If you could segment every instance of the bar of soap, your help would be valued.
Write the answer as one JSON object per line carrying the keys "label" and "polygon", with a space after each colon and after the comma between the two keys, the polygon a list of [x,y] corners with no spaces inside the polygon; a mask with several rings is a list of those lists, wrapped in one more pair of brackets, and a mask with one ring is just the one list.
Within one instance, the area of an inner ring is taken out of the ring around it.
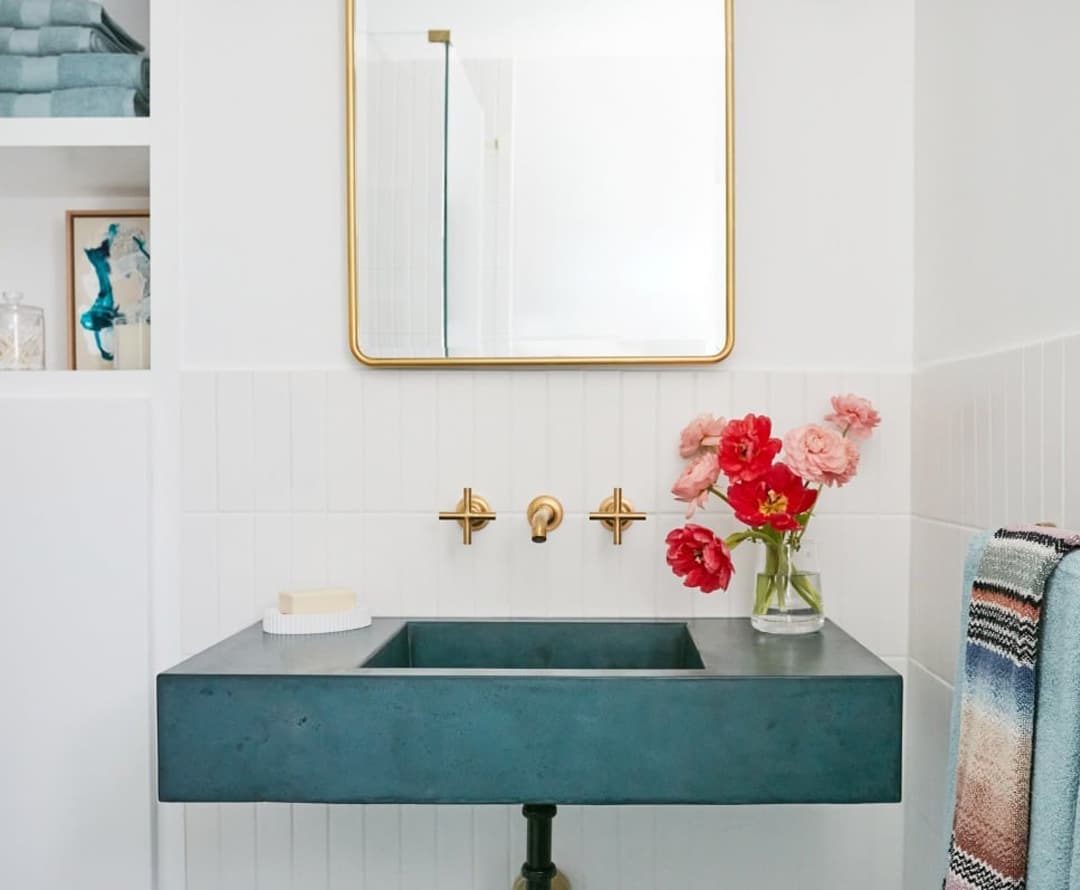
{"label": "bar of soap", "polygon": [[357,597],[354,591],[338,588],[280,592],[278,596],[278,609],[282,614],[291,615],[329,614],[348,611],[357,607]]}

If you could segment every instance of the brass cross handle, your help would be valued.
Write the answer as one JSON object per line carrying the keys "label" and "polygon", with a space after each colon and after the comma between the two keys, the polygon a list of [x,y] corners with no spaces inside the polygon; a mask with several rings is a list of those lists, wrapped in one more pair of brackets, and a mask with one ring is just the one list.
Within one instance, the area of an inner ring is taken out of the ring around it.
{"label": "brass cross handle", "polygon": [[481,530],[497,517],[485,498],[473,495],[472,488],[463,488],[463,497],[457,504],[453,512],[440,512],[438,518],[445,521],[456,520],[463,530],[463,545],[471,545],[473,532]]}
{"label": "brass cross handle", "polygon": [[628,501],[624,500],[621,488],[615,488],[612,496],[604,499],[599,506],[598,511],[590,514],[590,520],[599,521],[613,534],[613,543],[621,546],[623,531],[629,528],[634,521],[646,521],[646,514],[635,512],[632,504]]}

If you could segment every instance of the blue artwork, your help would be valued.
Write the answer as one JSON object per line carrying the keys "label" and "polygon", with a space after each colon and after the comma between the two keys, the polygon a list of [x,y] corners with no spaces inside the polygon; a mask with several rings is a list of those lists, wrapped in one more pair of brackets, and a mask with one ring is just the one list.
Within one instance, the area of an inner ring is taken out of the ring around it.
{"label": "blue artwork", "polygon": [[[103,221],[97,220],[97,231],[92,237],[91,246],[81,246],[82,253],[94,272],[82,280],[82,291],[88,298],[95,293],[92,303],[78,315],[78,324],[89,335],[83,351],[86,356],[95,355],[100,361],[111,363],[114,357],[111,345],[113,324],[138,306],[141,317],[148,320],[150,292],[150,248],[143,217],[133,217],[130,222],[121,217],[115,221],[108,222],[103,233],[100,226]],[[94,226],[94,219],[77,220]],[[116,292],[122,282],[123,298]]]}

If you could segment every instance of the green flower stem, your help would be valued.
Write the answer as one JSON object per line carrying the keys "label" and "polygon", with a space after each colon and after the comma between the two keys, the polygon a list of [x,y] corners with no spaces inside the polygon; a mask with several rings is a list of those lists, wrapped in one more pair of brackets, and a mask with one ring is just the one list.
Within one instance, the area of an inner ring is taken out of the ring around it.
{"label": "green flower stem", "polygon": [[805,602],[816,612],[822,612],[822,601],[820,593],[816,590],[806,575],[795,573],[791,577],[791,585]]}

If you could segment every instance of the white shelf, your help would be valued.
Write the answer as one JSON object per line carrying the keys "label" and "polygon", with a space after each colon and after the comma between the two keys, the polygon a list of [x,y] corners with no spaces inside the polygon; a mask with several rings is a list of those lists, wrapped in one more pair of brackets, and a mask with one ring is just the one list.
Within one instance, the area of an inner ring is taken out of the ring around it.
{"label": "white shelf", "polygon": [[0,372],[0,399],[16,397],[77,398],[148,397],[151,392],[151,371],[53,371],[29,372]]}
{"label": "white shelf", "polygon": [[151,120],[147,118],[72,118],[68,119],[54,118],[27,119],[5,118],[0,120],[0,147],[69,147],[92,146],[149,146],[151,139]]}

